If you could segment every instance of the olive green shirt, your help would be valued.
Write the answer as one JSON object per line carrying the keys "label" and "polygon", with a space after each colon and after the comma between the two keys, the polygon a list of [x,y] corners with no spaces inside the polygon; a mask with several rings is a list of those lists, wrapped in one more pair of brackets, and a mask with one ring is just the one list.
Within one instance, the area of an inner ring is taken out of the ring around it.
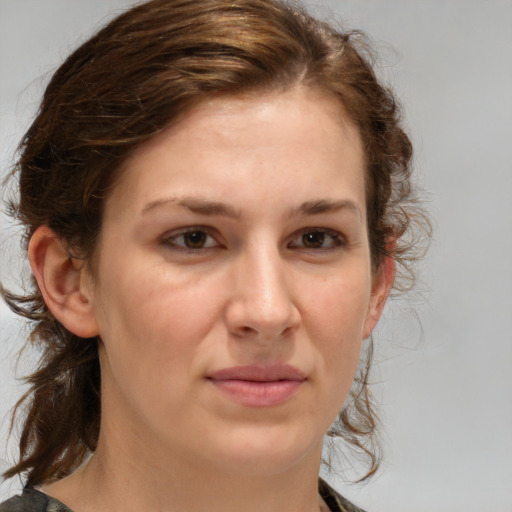
{"label": "olive green shirt", "polygon": [[[26,488],[21,495],[15,496],[0,504],[0,512],[72,512],[71,509],[59,501],[39,491],[32,488]],[[319,480],[319,493],[329,508],[331,512],[365,512],[357,507],[341,496],[322,480]]]}

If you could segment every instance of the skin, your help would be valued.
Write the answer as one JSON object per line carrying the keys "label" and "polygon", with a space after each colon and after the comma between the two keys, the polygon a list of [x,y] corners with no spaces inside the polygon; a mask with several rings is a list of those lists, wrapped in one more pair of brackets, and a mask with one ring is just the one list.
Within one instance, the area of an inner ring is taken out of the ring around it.
{"label": "skin", "polygon": [[[393,262],[387,260],[372,274],[365,205],[364,158],[360,136],[334,97],[300,87],[292,90],[254,95],[218,97],[195,106],[184,118],[140,148],[127,162],[106,204],[94,275],[68,256],[59,240],[44,226],[33,236],[29,249],[31,264],[50,309],[67,328],[81,336],[101,336],[100,357],[102,376],[102,423],[98,449],[88,464],[71,476],[44,488],[78,512],[93,510],[216,510],[318,511],[317,482],[323,437],[346,398],[357,367],[362,340],[368,337],[378,320],[393,281]],[[304,376],[293,392],[275,405],[241,403],[210,378],[219,370],[241,365],[262,368],[281,364],[290,365]]]}

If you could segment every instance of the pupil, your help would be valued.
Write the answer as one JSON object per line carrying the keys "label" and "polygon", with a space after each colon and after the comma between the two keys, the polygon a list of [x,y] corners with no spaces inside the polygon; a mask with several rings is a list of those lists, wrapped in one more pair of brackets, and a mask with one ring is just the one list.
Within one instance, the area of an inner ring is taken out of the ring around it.
{"label": "pupil", "polygon": [[303,242],[306,247],[313,248],[317,248],[322,246],[325,238],[325,234],[321,232],[308,232],[310,233],[305,233],[302,237]]}
{"label": "pupil", "polygon": [[187,247],[192,248],[199,248],[203,247],[206,240],[206,234],[201,231],[192,231],[194,232],[189,232],[184,235],[185,243]]}

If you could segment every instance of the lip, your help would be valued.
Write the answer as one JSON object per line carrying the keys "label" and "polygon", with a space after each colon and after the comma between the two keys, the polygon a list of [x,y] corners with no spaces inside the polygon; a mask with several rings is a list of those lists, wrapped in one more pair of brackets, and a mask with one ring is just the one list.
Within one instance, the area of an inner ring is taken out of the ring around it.
{"label": "lip", "polygon": [[267,366],[259,366],[255,365],[245,366],[238,366],[225,368],[208,375],[208,380],[219,390],[235,401],[249,407],[270,407],[279,405],[292,398],[307,380],[306,375],[298,369],[290,365],[282,364]]}

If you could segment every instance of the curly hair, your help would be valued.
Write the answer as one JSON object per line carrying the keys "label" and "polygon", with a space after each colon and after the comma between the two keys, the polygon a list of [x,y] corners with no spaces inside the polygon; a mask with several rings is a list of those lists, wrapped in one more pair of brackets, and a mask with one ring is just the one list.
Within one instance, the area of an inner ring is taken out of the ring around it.
{"label": "curly hair", "polygon": [[[123,164],[139,145],[170,125],[195,104],[211,94],[235,94],[247,91],[285,90],[298,84],[327,91],[336,96],[360,132],[366,157],[366,198],[369,238],[374,270],[386,255],[396,261],[404,279],[395,286],[407,286],[413,278],[409,265],[415,258],[419,224],[426,218],[417,204],[411,182],[411,143],[400,123],[400,112],[392,93],[376,78],[370,41],[360,31],[345,32],[309,15],[302,7],[279,0],[152,0],[137,6],[117,17],[71,54],[51,78],[36,118],[19,145],[19,158],[11,178],[19,180],[19,200],[11,205],[12,215],[24,226],[25,244],[37,228],[45,224],[66,242],[71,251],[88,260],[93,254],[101,227],[104,202]],[[17,404],[16,411],[25,413],[18,462],[4,474],[8,477],[26,473],[28,486],[69,475],[97,445],[101,413],[101,380],[97,339],[85,340],[68,331],[49,311],[34,280],[31,292],[21,296],[2,288],[3,297],[12,310],[32,321],[31,343],[37,344],[43,353],[37,371],[27,378],[29,389]],[[375,431],[376,419],[368,384],[371,350],[361,363],[351,394],[329,435],[340,436],[369,457],[368,477],[378,466]],[[390,250],[390,237],[397,241]]]}

